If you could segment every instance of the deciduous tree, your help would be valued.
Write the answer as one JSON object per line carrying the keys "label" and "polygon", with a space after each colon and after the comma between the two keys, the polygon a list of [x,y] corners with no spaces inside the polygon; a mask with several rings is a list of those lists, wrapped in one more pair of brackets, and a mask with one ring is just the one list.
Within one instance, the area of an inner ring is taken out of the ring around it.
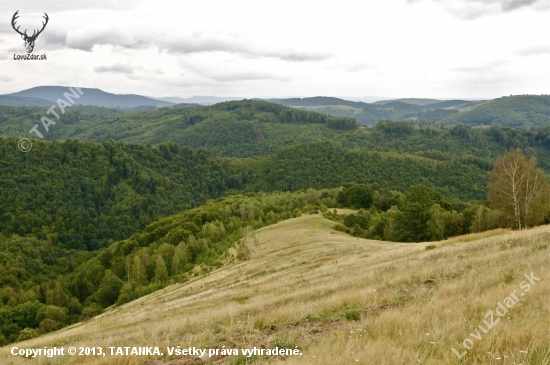
{"label": "deciduous tree", "polygon": [[519,149],[512,151],[500,159],[495,163],[494,168],[491,172],[488,188],[488,198],[493,208],[502,211],[505,215],[510,225],[517,229],[521,229],[541,223],[549,209],[548,199],[549,195],[549,190],[548,183],[544,174],[541,170],[536,168],[536,161],[534,157],[528,160],[525,157]]}

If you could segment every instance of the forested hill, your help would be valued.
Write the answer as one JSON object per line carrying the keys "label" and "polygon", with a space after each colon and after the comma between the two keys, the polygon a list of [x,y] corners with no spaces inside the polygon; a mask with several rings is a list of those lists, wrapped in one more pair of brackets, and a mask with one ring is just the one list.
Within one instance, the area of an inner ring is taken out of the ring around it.
{"label": "forested hill", "polygon": [[466,125],[497,125],[501,126],[530,128],[540,126],[550,126],[550,95],[519,95],[517,96],[504,97],[488,102],[484,103],[468,110],[445,118],[441,122],[447,125],[465,124]]}
{"label": "forested hill", "polygon": [[[76,105],[100,106],[123,107],[130,108],[144,106],[154,106],[159,107],[173,105],[173,103],[154,99],[138,95],[130,94],[116,94],[105,92],[99,89],[89,88],[80,88],[80,96],[73,98]],[[7,96],[22,98],[29,98],[29,102],[40,100],[46,100],[50,102],[50,106],[55,104],[59,98],[69,91],[69,87],[55,86],[40,86],[7,95]],[[36,103],[39,106],[44,104]]]}
{"label": "forested hill", "polygon": [[116,240],[124,239],[159,218],[199,205],[208,199],[240,192],[255,191],[283,191],[313,188],[335,188],[347,183],[378,183],[382,188],[404,191],[414,184],[424,184],[435,188],[448,198],[471,201],[485,199],[488,172],[476,162],[466,158],[441,161],[404,154],[347,149],[330,142],[320,142],[283,148],[273,155],[257,158],[240,159],[214,157],[205,149],[194,150],[172,144],[161,144],[158,148],[149,146],[108,141],[101,144],[74,140],[46,142],[35,141],[31,151],[22,154],[17,147],[18,139],[0,137],[0,227],[4,236],[33,234],[42,239],[48,239],[67,248],[96,249]]}
{"label": "forested hill", "polygon": [[424,122],[431,122],[438,121],[448,116],[458,113],[458,111],[450,109],[448,110],[437,107],[432,109],[429,105],[421,106],[409,103],[398,101],[389,101],[384,104],[375,103],[371,104],[362,102],[356,102],[330,97],[312,97],[314,98],[269,99],[269,101],[305,110],[314,111],[338,117],[355,117],[359,124],[372,125],[377,121],[386,119],[393,120],[413,119]]}
{"label": "forested hill", "polygon": [[[122,142],[158,145],[167,142],[196,149],[203,147],[208,149],[213,155],[229,157],[246,157],[272,155],[281,147],[326,140],[337,142],[347,148],[365,148],[372,150],[403,152],[440,160],[447,160],[459,157],[475,157],[483,169],[512,148],[522,148],[527,155],[537,157],[540,166],[550,174],[550,126],[527,129],[493,126],[478,128],[462,125],[444,128],[439,125],[405,121],[379,121],[373,128],[357,127],[353,119],[333,117],[260,101],[238,101],[217,104],[209,107],[178,107],[136,112],[127,112],[113,108],[72,106],[45,134],[43,139],[60,140],[71,138],[101,142],[111,139]],[[36,107],[0,107],[0,135],[7,135],[33,138],[28,130],[37,123],[47,109]]]}
{"label": "forested hill", "polygon": [[222,103],[207,107],[183,107],[163,108],[158,110],[124,113],[119,109],[75,106],[67,109],[60,120],[55,120],[56,124],[49,127],[47,134],[40,123],[40,118],[46,115],[46,108],[0,107],[0,135],[7,135],[32,138],[37,136],[28,132],[38,122],[39,128],[45,139],[52,140],[72,138],[102,142],[112,138],[116,141],[159,144],[165,142],[172,142],[182,146],[207,147],[215,154],[220,155],[244,157],[274,153],[279,147],[283,146],[329,138],[337,131],[352,130],[357,127],[356,119],[331,117],[327,115],[299,110],[271,103],[256,101],[239,101]]}
{"label": "forested hill", "polygon": [[302,109],[320,112],[335,116],[348,117],[355,117],[360,124],[372,125],[378,120],[413,120],[426,123],[435,122],[450,125],[464,124],[473,126],[488,125],[529,128],[550,125],[550,95],[518,95],[485,101],[476,101],[454,100],[443,101],[416,99],[404,99],[380,101],[372,104],[360,102],[355,102],[334,98],[325,97],[282,99],[274,99],[270,101]]}

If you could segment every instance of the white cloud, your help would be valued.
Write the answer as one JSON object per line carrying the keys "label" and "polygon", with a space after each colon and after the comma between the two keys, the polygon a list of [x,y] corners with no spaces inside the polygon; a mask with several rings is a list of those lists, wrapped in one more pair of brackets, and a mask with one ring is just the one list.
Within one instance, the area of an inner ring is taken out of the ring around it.
{"label": "white cloud", "polygon": [[[474,0],[416,0],[413,7],[410,0],[389,0],[322,2],[314,3],[303,0],[204,0],[139,2],[105,1],[82,3],[62,0],[22,1],[3,1],[0,13],[0,71],[14,79],[0,82],[0,94],[40,85],[72,85],[84,74],[93,75],[93,86],[112,92],[184,97],[207,95],[251,97],[261,95],[266,97],[328,95],[364,96],[371,95],[452,98],[490,98],[512,93],[547,93],[550,75],[546,70],[550,52],[544,39],[550,32],[550,12],[545,11],[550,1]],[[49,61],[24,63],[13,60],[13,53],[24,53],[21,38],[11,29],[10,20],[16,8],[27,16],[30,23],[41,18],[41,11],[47,11],[51,21],[36,43],[36,53],[46,53]]]}
{"label": "white cloud", "polygon": [[110,66],[99,66],[95,68],[95,71],[101,73],[111,72],[112,73],[119,73],[128,75],[134,73],[134,71],[131,67],[131,66],[118,63],[117,63]]}
{"label": "white cloud", "polygon": [[461,19],[472,20],[485,16],[511,12],[522,9],[527,8],[537,11],[544,11],[550,9],[550,4],[548,0],[407,0],[407,3],[412,4],[424,1],[432,1],[441,4],[445,10]]}

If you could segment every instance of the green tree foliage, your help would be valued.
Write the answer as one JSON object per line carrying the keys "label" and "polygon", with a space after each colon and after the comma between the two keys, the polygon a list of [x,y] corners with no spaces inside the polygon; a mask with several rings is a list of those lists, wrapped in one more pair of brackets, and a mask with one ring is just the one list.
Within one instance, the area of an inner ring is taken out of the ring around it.
{"label": "green tree foliage", "polygon": [[[70,140],[63,142],[36,142],[29,153],[19,152],[16,138],[0,138],[1,171],[0,184],[0,232],[5,236],[30,234],[64,248],[95,250],[127,237],[160,218],[199,205],[208,199],[232,192],[253,191],[290,191],[311,188],[321,189],[334,187],[347,183],[379,183],[383,187],[405,192],[411,183],[423,183],[439,189],[445,196],[464,200],[483,199],[486,195],[487,173],[475,164],[466,164],[456,160],[436,161],[409,155],[346,149],[329,142],[319,142],[280,149],[274,156],[242,160],[212,157],[207,150],[193,150],[166,143],[156,148],[146,146],[121,144],[110,141],[100,144]],[[182,226],[179,230],[171,232],[170,244],[175,245],[190,233],[196,234],[198,226]],[[67,270],[75,267],[68,262]],[[165,259],[168,269],[172,263]]]}
{"label": "green tree foliage", "polygon": [[518,96],[503,97],[487,103],[478,106],[470,110],[455,114],[444,119],[440,122],[451,125],[459,124],[472,125],[497,125],[509,127],[520,127],[530,128],[536,126],[548,126],[550,123],[550,115],[549,111],[550,103],[550,97],[547,95],[516,95]]}
{"label": "green tree foliage", "polygon": [[[384,111],[372,121],[377,121],[374,128],[354,128],[352,120],[299,110],[265,102],[249,100],[223,103],[208,107],[177,107],[138,112],[123,112],[106,108],[76,107],[61,116],[61,120],[44,135],[44,139],[54,140],[74,138],[99,142],[105,142],[112,138],[117,141],[159,145],[165,143],[172,143],[167,149],[174,153],[176,147],[187,146],[197,149],[207,147],[213,155],[241,157],[273,155],[280,147],[324,140],[338,142],[347,148],[365,148],[372,150],[403,152],[440,160],[460,159],[490,171],[494,161],[512,148],[520,148],[529,156],[536,156],[541,168],[550,173],[550,130],[547,122],[531,121],[522,128],[513,128],[517,123],[498,125],[500,118],[494,118],[486,123],[478,117],[469,117],[462,123],[448,121],[452,128],[443,128],[441,123],[433,122],[434,118],[421,118],[404,109],[420,107],[404,103],[391,103],[383,105],[366,104],[359,106],[352,102],[349,107],[357,111],[366,106]],[[510,110],[516,110],[529,120],[548,114],[548,97],[522,96],[493,101],[455,115],[460,118],[489,109],[505,116],[511,116]],[[0,107],[0,135],[28,136],[28,131],[47,109],[23,107]],[[439,113],[443,110],[427,110],[419,108],[420,113]],[[487,124],[487,128],[471,128],[478,123]],[[397,114],[387,113],[391,110],[403,110]]]}
{"label": "green tree foliage", "polygon": [[338,194],[337,199],[338,203],[343,204],[341,205],[357,208],[369,208],[373,203],[373,194],[369,186],[364,184],[355,184],[349,188],[342,191]]}
{"label": "green tree foliage", "polygon": [[[422,185],[416,185],[409,188],[404,194],[379,188],[376,184],[368,186],[356,184],[348,186],[337,194],[339,198],[347,196],[346,192],[357,192],[361,191],[368,196],[384,196],[388,197],[386,202],[365,206],[356,213],[344,215],[326,212],[325,216],[336,221],[343,223],[347,232],[355,236],[384,240],[407,242],[442,240],[449,237],[503,227],[505,222],[502,218],[502,214],[497,210],[492,210],[481,204],[471,204],[445,200],[442,195],[433,189]],[[345,206],[353,208],[352,204],[346,205],[346,199],[339,199],[339,203]]]}
{"label": "green tree foliage", "polygon": [[160,282],[165,282],[168,278],[168,272],[164,259],[160,255],[156,257],[155,264],[156,264],[155,271],[154,280]]}
{"label": "green tree foliage", "polygon": [[549,186],[546,177],[542,171],[536,168],[536,159],[527,160],[519,149],[512,151],[497,161],[494,168],[491,172],[488,189],[488,198],[493,208],[500,210],[506,217],[508,225],[516,229],[524,228],[542,223],[550,210],[549,199]]}

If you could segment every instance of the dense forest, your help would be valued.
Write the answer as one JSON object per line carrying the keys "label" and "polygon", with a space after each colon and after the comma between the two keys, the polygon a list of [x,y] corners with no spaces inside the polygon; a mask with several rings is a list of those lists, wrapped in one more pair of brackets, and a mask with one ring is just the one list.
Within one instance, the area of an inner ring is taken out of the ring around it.
{"label": "dense forest", "polygon": [[518,95],[499,98],[466,111],[445,118],[441,122],[447,125],[455,125],[459,124],[470,125],[497,125],[501,126],[530,128],[540,126],[546,126],[550,125],[550,95]]}
{"label": "dense forest", "polygon": [[[474,126],[485,125],[492,125],[510,127],[522,127],[527,129],[538,126],[546,126],[550,124],[550,95],[517,95],[486,101],[475,101],[453,100],[438,102],[427,100],[407,99],[379,102],[371,104],[326,97],[319,97],[299,99],[273,99],[274,102],[307,110],[320,112],[339,117],[351,117],[356,118],[359,124],[372,125],[381,120],[406,120],[427,123],[434,122],[449,126],[461,124]],[[416,105],[417,100],[422,105]]]}
{"label": "dense forest", "polygon": [[[408,119],[426,123],[435,122],[443,120],[447,117],[458,114],[458,111],[453,109],[428,109],[429,105],[423,107],[398,101],[394,101],[386,104],[374,104],[345,102],[336,104],[328,104],[313,106],[304,106],[298,105],[294,107],[304,110],[314,111],[338,117],[351,117],[356,119],[359,124],[371,126],[380,120],[404,120]],[[290,105],[286,101],[284,105]]]}
{"label": "dense forest", "polygon": [[[60,119],[43,134],[46,140],[63,140],[71,138],[100,142],[105,142],[111,139],[122,142],[158,145],[162,143],[171,143],[196,149],[207,148],[213,155],[229,157],[247,157],[272,155],[281,147],[305,143],[330,140],[339,143],[344,147],[413,154],[439,160],[447,160],[459,157],[478,160],[478,164],[487,165],[513,148],[521,148],[527,156],[536,156],[542,168],[550,173],[550,125],[528,129],[497,126],[477,127],[458,125],[447,128],[437,123],[379,120],[373,128],[358,127],[351,118],[337,118],[259,101],[239,101],[222,103],[209,107],[176,107],[137,112],[126,112],[121,109],[73,106],[60,115]],[[2,107],[0,115],[0,134],[5,136],[38,137],[28,132],[47,111],[43,108],[15,107]]]}
{"label": "dense forest", "polygon": [[0,137],[0,232],[6,236],[31,234],[67,248],[94,250],[129,236],[157,219],[200,205],[208,199],[241,192],[277,191],[292,191],[310,188],[334,188],[346,183],[379,183],[382,187],[404,192],[412,184],[425,184],[436,189],[450,199],[481,200],[485,198],[488,173],[476,160],[460,159],[440,161],[411,155],[344,148],[330,142],[319,142],[283,148],[271,156],[243,159],[213,157],[206,149],[194,150],[168,143],[155,147],[109,141],[101,144],[71,140],[63,142],[36,142],[30,152],[24,154],[18,150],[16,138]]}

